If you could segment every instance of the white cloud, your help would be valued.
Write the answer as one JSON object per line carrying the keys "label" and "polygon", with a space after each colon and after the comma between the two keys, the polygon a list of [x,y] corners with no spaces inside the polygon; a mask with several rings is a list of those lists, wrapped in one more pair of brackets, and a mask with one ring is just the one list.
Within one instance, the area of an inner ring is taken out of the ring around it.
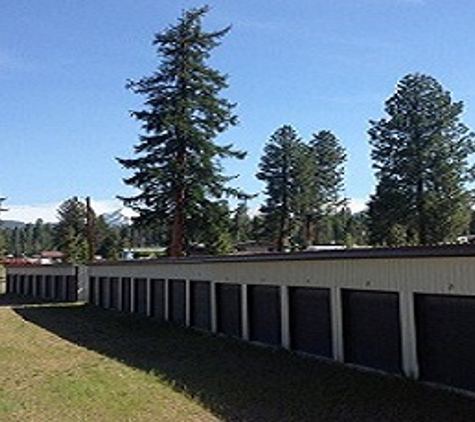
{"label": "white cloud", "polygon": [[360,212],[366,209],[367,207],[368,198],[350,198],[349,201],[348,205],[350,209],[353,213]]}
{"label": "white cloud", "polygon": [[[27,223],[33,223],[39,219],[41,219],[45,222],[57,222],[57,210],[59,206],[63,201],[57,201],[59,202],[41,204],[23,205],[11,205],[7,203],[3,204],[7,211],[1,213],[0,216],[2,220],[10,220],[19,221]],[[111,212],[123,208],[122,203],[118,200],[92,200],[91,203],[93,209],[97,215]],[[126,209],[123,210],[124,215],[129,216],[133,215],[133,211]]]}
{"label": "white cloud", "polygon": [[52,222],[56,221],[56,209],[59,204],[53,203],[55,204],[46,204],[24,205],[12,205],[6,204],[7,211],[1,213],[1,220],[10,220],[21,221],[26,223],[30,223],[34,222],[40,218],[46,222]]}
{"label": "white cloud", "polygon": [[[19,221],[27,223],[33,223],[40,218],[45,222],[57,222],[57,210],[62,201],[57,201],[59,202],[27,205],[17,205],[3,204],[8,210],[0,214],[1,220],[10,220]],[[131,210],[123,207],[122,203],[118,199],[112,200],[92,200],[92,207],[96,214],[99,215],[120,209],[125,216],[130,217],[137,215]],[[352,212],[360,212],[367,208],[368,198],[349,198],[348,205]],[[249,213],[252,216],[259,214],[259,206],[250,207]]]}

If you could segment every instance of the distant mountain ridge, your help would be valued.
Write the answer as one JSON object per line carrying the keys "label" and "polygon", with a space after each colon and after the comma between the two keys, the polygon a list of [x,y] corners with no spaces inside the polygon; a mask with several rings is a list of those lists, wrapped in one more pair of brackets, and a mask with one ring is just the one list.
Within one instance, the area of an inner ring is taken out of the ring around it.
{"label": "distant mountain ridge", "polygon": [[1,220],[0,223],[0,227],[6,228],[8,229],[21,228],[25,226],[28,224],[20,221],[12,220]]}
{"label": "distant mountain ridge", "polygon": [[[101,214],[107,224],[111,226],[116,227],[124,225],[131,225],[131,218],[123,213],[122,209],[118,209],[108,213]],[[0,227],[8,229],[22,228],[29,224],[36,224],[34,223],[29,223],[21,221],[15,220],[0,220]],[[43,222],[46,224],[57,224],[55,223],[49,223]]]}
{"label": "distant mountain ridge", "polygon": [[107,224],[111,226],[118,227],[116,226],[130,225],[131,223],[131,218],[123,214],[122,209],[118,209],[109,213],[102,214],[102,216]]}

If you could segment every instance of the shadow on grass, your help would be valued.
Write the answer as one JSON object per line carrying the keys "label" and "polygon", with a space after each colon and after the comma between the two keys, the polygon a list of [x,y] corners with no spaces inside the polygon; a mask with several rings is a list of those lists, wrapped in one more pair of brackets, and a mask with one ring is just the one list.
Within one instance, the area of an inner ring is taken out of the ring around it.
{"label": "shadow on grass", "polygon": [[465,396],[432,388],[408,380],[350,369],[338,364],[293,355],[285,351],[253,346],[237,340],[228,339],[156,322],[147,318],[121,314],[86,305],[51,304],[50,306],[22,306],[14,309],[16,313],[26,320],[48,330],[69,341],[122,362],[128,365],[154,374],[171,385],[177,390],[197,400],[222,420],[233,421],[473,421],[475,417],[475,400]]}
{"label": "shadow on grass", "polygon": [[0,294],[0,307],[16,307],[36,305],[48,305],[52,302],[43,299],[12,294],[7,293],[5,294]]}

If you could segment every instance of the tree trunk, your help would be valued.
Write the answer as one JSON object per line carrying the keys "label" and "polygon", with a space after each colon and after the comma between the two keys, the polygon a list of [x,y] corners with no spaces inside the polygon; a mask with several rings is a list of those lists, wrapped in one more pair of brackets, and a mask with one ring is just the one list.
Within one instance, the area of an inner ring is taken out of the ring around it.
{"label": "tree trunk", "polygon": [[177,164],[178,172],[177,176],[178,180],[175,199],[175,207],[172,226],[171,239],[169,255],[173,257],[178,257],[182,256],[184,252],[185,222],[185,198],[186,194],[183,180],[186,158],[184,150],[178,152],[176,160],[177,160]]}
{"label": "tree trunk", "polygon": [[312,226],[313,220],[312,215],[308,214],[305,215],[304,234],[304,247],[306,248],[311,245],[312,245]]}
{"label": "tree trunk", "polygon": [[419,177],[417,184],[417,195],[416,199],[417,203],[416,205],[417,209],[417,222],[419,242],[422,245],[426,245],[428,241],[427,236],[425,206],[424,189],[422,177]]}
{"label": "tree trunk", "polygon": [[184,190],[183,188],[177,193],[176,200],[176,204],[175,213],[173,219],[170,249],[169,254],[173,257],[179,257],[183,255],[184,245]]}

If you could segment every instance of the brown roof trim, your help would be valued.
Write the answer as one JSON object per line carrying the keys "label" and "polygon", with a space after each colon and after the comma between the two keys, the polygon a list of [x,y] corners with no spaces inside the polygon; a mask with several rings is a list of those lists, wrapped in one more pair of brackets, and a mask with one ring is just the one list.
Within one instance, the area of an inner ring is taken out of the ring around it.
{"label": "brown roof trim", "polygon": [[179,258],[168,258],[168,257],[146,260],[110,261],[98,262],[91,266],[130,265],[183,264],[240,262],[261,262],[284,261],[311,261],[328,260],[369,259],[428,258],[451,257],[475,257],[475,245],[442,245],[440,246],[422,246],[391,248],[358,248],[339,250],[332,250],[289,253],[264,253],[244,255],[202,256],[195,256]]}

